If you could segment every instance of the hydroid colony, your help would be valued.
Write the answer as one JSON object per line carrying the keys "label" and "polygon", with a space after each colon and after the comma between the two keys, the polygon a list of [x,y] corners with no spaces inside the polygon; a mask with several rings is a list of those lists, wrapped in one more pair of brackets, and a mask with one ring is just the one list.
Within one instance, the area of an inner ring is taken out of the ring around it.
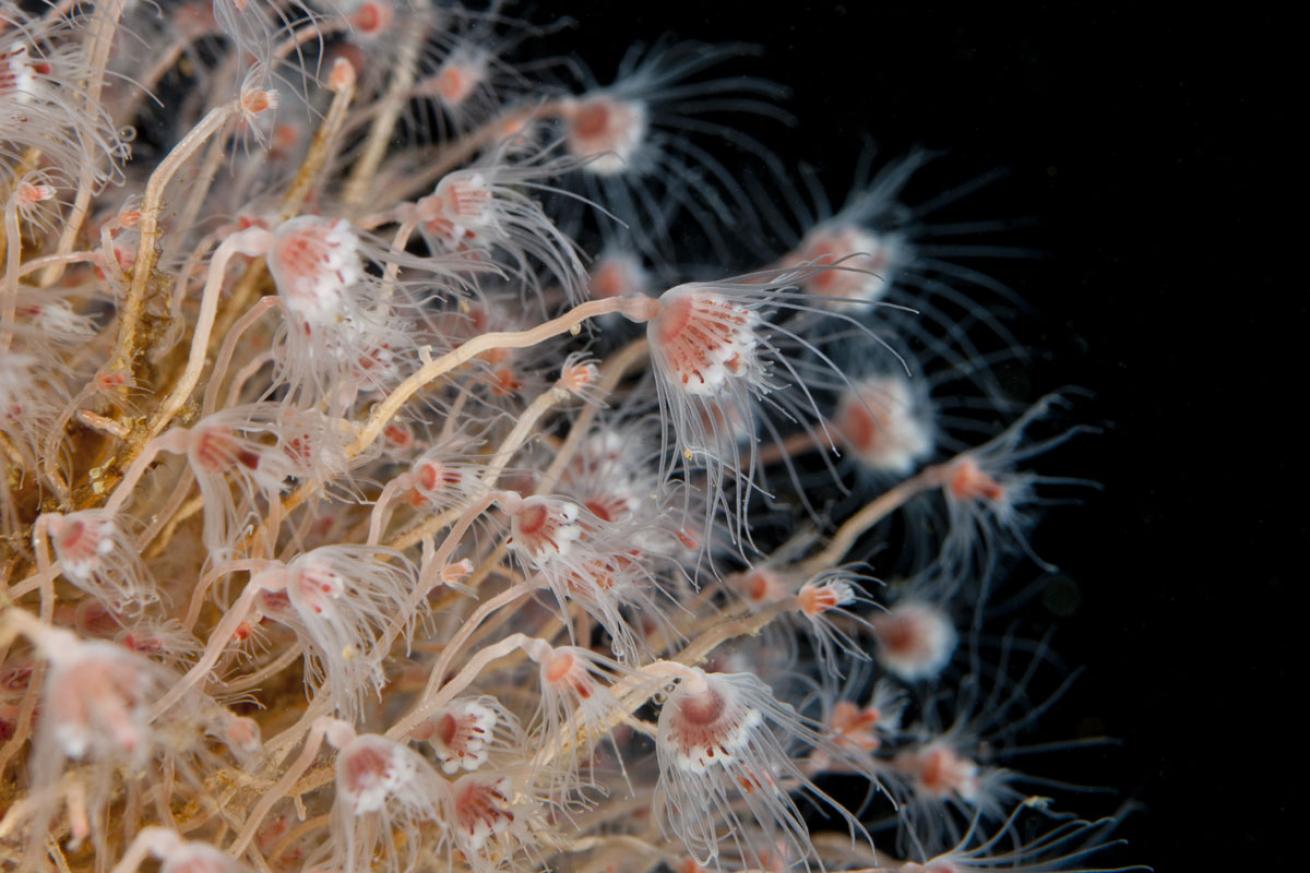
{"label": "hydroid colony", "polygon": [[[1031,791],[1043,781],[1005,768],[1000,757],[1045,706],[1030,690],[1047,650],[986,641],[991,594],[1028,554],[1027,528],[1048,484],[1029,464],[1072,431],[1034,438],[1059,398],[1021,413],[988,372],[1010,344],[989,279],[950,257],[995,249],[939,241],[924,213],[898,201],[922,155],[864,172],[842,209],[794,192],[764,143],[734,129],[735,120],[786,121],[777,84],[716,71],[745,49],[665,42],[633,49],[614,77],[598,81],[572,61],[517,63],[523,43],[558,27],[516,19],[512,10],[384,0],[330,4],[252,0],[14,4],[0,5],[0,261],[0,584],[0,865],[6,869],[220,871],[795,869],[932,871],[1092,869],[1112,824],[1081,821]],[[893,578],[881,583],[866,561],[875,551]]]}

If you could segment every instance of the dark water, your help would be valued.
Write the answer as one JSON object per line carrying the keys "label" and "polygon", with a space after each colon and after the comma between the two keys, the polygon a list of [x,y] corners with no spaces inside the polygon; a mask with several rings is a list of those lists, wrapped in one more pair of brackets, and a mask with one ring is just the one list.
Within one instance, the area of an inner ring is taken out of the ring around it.
{"label": "dark water", "polygon": [[1023,340],[1049,353],[1010,377],[1031,395],[1074,383],[1096,393],[1077,412],[1109,427],[1060,451],[1055,469],[1103,484],[1083,505],[1050,514],[1034,544],[1062,573],[1024,613],[1032,630],[1058,623],[1055,646],[1067,661],[1088,670],[1045,719],[1037,740],[1106,734],[1122,741],[1120,746],[1039,756],[1023,766],[1078,784],[1111,786],[1117,793],[1076,798],[1076,808],[1101,814],[1130,799],[1143,805],[1120,829],[1136,846],[1126,857],[1166,870],[1215,869],[1216,859],[1272,860],[1283,855],[1290,789],[1288,712],[1299,686],[1290,673],[1289,546],[1307,543],[1301,465],[1288,437],[1298,397],[1295,325],[1305,326],[1304,273],[1279,282],[1272,273],[1279,245],[1271,214],[1285,198],[1296,216],[1305,205],[1277,194],[1291,181],[1275,128],[1284,109],[1278,21],[1244,8],[1215,13],[1148,11],[1095,4],[1032,4],[1019,11],[985,4],[962,10],[935,3],[604,3],[539,4],[537,13],[568,13],[581,25],[565,37],[597,71],[608,71],[632,41],[670,32],[684,38],[756,42],[765,53],[742,68],[791,85],[798,126],[764,134],[783,161],[815,164],[830,193],[839,193],[867,133],[892,156],[917,145],[947,150],[918,191],[940,189],[1001,166],[1007,177],[968,198],[971,216],[1035,217],[1022,234],[1041,257],[998,264],[993,272],[1033,305],[1016,329]]}

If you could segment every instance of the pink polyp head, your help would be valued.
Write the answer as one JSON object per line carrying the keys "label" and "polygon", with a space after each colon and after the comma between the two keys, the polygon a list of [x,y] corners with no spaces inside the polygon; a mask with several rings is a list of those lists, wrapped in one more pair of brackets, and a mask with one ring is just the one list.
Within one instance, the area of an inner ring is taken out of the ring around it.
{"label": "pink polyp head", "polygon": [[959,502],[981,501],[996,503],[1002,502],[1007,494],[1004,485],[980,467],[974,458],[965,456],[953,464],[948,479],[946,489],[949,496]]}
{"label": "pink polyp head", "polygon": [[21,104],[28,103],[35,97],[38,84],[37,75],[37,65],[31,60],[27,46],[20,45],[0,55],[0,96],[12,95]]}
{"label": "pink polyp head", "polygon": [[415,490],[426,500],[436,500],[464,484],[468,474],[465,471],[447,464],[438,459],[421,459],[415,466],[412,473]]}
{"label": "pink polyp head", "polygon": [[464,170],[447,174],[438,184],[433,194],[420,200],[417,205],[418,215],[428,229],[449,245],[476,241],[480,236],[494,235],[498,229],[495,196],[491,183],[483,173],[473,170]]}
{"label": "pink polyp head", "polygon": [[148,742],[148,694],[150,687],[149,664],[110,644],[88,643],[77,646],[74,657],[59,656],[47,681],[46,699],[43,712],[43,724],[49,725],[57,744],[65,756],[75,759],[119,754],[135,757],[141,754]]}
{"label": "pink polyp head", "polygon": [[570,155],[581,158],[594,158],[586,164],[585,170],[601,175],[615,175],[625,170],[644,141],[648,127],[648,114],[644,105],[639,102],[619,100],[602,94],[573,103],[566,114],[566,144]]}
{"label": "pink polyp head", "polygon": [[598,299],[629,296],[643,294],[649,289],[650,280],[638,259],[633,255],[626,253],[617,253],[603,256],[596,262],[590,272],[590,290],[593,297]]}
{"label": "pink polyp head", "polygon": [[755,368],[754,354],[758,343],[758,317],[753,311],[711,291],[682,287],[667,291],[661,299],[659,314],[648,324],[648,336],[670,381],[689,394],[709,397],[718,394],[728,380],[745,376]]}
{"label": "pink polyp head", "polygon": [[353,36],[363,40],[372,40],[390,29],[396,18],[394,6],[385,0],[365,0],[350,15]]}
{"label": "pink polyp head", "polygon": [[589,701],[597,692],[598,687],[588,668],[586,656],[581,650],[570,647],[560,647],[552,650],[541,658],[540,668],[541,680],[544,686],[577,698],[581,702]]}
{"label": "pink polyp head", "polygon": [[339,599],[345,591],[345,586],[339,575],[324,562],[308,561],[291,571],[291,578],[288,583],[288,589],[292,602],[301,610],[320,616],[331,609],[332,601]]}
{"label": "pink polyp head", "polygon": [[957,637],[956,632],[948,617],[940,610],[927,604],[910,602],[897,605],[885,614],[874,616],[871,621],[878,644],[878,660],[889,670],[904,679],[913,680],[934,676],[945,667],[954,651]]}
{"label": "pink polyp head", "polygon": [[829,726],[837,743],[865,751],[876,751],[883,743],[875,731],[882,717],[879,709],[873,706],[862,708],[847,700],[836,701],[829,719]]}
{"label": "pink polyp head", "polygon": [[808,235],[799,249],[786,260],[787,265],[806,263],[825,266],[841,263],[838,269],[816,271],[803,282],[803,288],[809,294],[858,304],[876,301],[886,293],[897,254],[896,241],[880,236],[856,225],[840,225],[817,228]]}
{"label": "pink polyp head", "polygon": [[626,494],[601,494],[584,501],[585,508],[602,521],[612,523],[621,521],[632,516],[636,507],[634,498]]}
{"label": "pink polyp head", "polygon": [[461,778],[455,785],[453,791],[454,819],[461,841],[467,850],[476,852],[481,850],[492,836],[502,833],[511,826],[516,817],[509,804],[511,785],[508,777],[484,777],[471,775]]}
{"label": "pink polyp head", "polygon": [[843,581],[829,581],[821,583],[808,583],[802,587],[797,597],[798,606],[803,613],[810,617],[816,617],[828,611],[852,604],[857,597],[850,583]]}
{"label": "pink polyp head", "polygon": [[362,278],[363,268],[359,253],[360,241],[345,220],[303,216],[285,222],[276,229],[266,260],[281,297],[289,310],[311,325],[332,324],[341,310],[346,291]]}
{"label": "pink polyp head", "polygon": [[114,547],[112,522],[98,513],[75,513],[67,516],[52,518],[49,524],[53,547],[64,572],[78,579],[88,578],[97,570]]}
{"label": "pink polyp head", "polygon": [[779,601],[789,595],[790,591],[785,581],[775,572],[766,568],[756,568],[751,570],[730,576],[726,581],[735,590],[749,601],[752,605],[759,606]]}
{"label": "pink polyp head", "polygon": [[365,735],[354,738],[338,755],[336,771],[338,789],[351,804],[356,815],[377,811],[383,808],[388,797],[415,777],[416,767],[412,759],[396,744],[376,735]]}
{"label": "pink polyp head", "polygon": [[599,371],[594,361],[589,359],[582,355],[570,355],[561,369],[558,385],[573,394],[581,396],[586,396],[595,392],[595,387],[600,378]]}
{"label": "pink polyp head", "polygon": [[432,84],[433,89],[440,100],[448,109],[456,109],[462,105],[485,83],[488,71],[485,57],[470,51],[456,51],[446,60],[436,74]]}
{"label": "pink polyp head", "polygon": [[239,464],[251,471],[258,471],[263,459],[262,455],[245,440],[237,437],[231,428],[220,425],[199,426],[192,434],[191,457],[202,472],[213,474],[221,474]]}
{"label": "pink polyp head", "polygon": [[569,553],[573,543],[581,537],[583,532],[577,521],[579,508],[571,502],[545,497],[532,497],[523,501],[519,511],[512,516],[511,527],[514,547],[536,564]]}
{"label": "pink polyp head", "polygon": [[175,29],[182,35],[194,40],[214,33],[217,29],[212,0],[196,0],[196,2],[186,2],[179,5],[172,11],[172,23]]}
{"label": "pink polyp head", "polygon": [[709,676],[704,686],[699,688],[684,681],[669,699],[660,721],[664,741],[668,743],[678,767],[693,772],[703,772],[711,766],[728,764],[749,740],[751,732],[759,728],[762,721],[759,712],[747,705],[735,687]]}
{"label": "pink polyp head", "polygon": [[260,727],[252,718],[233,716],[225,712],[221,720],[221,739],[225,744],[241,753],[249,755],[259,750],[262,741]]}
{"label": "pink polyp head", "polygon": [[832,428],[854,455],[866,466],[874,471],[901,474],[910,472],[917,461],[927,455],[932,449],[932,439],[927,423],[916,414],[915,400],[910,387],[903,378],[892,376],[871,378],[855,385],[852,390],[843,394],[831,422]]}
{"label": "pink polyp head", "polygon": [[487,761],[498,718],[495,710],[475,699],[455,700],[445,710],[427,721],[415,733],[415,738],[429,741],[446,773],[453,774],[462,769],[471,771],[476,769]]}
{"label": "pink polyp head", "polygon": [[19,183],[15,192],[15,196],[20,209],[34,207],[39,204],[51,200],[55,195],[55,189],[47,184],[24,181]]}
{"label": "pink polyp head", "polygon": [[943,742],[935,742],[921,749],[901,752],[896,757],[896,768],[914,777],[917,789],[925,794],[940,798],[956,796],[966,801],[976,799],[980,787],[978,765]]}

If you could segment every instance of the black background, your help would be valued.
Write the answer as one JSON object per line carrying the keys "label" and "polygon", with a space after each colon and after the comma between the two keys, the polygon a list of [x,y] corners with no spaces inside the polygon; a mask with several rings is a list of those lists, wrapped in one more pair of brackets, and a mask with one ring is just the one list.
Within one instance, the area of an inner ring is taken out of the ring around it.
{"label": "black background", "polygon": [[1289,23],[1250,5],[1202,14],[1196,5],[1145,12],[1101,3],[947,7],[932,3],[635,2],[538,3],[534,19],[567,13],[579,25],[552,43],[573,48],[605,81],[630,43],[670,33],[682,38],[756,43],[765,53],[741,68],[790,85],[797,128],[766,133],[779,156],[814,163],[837,195],[869,133],[892,156],[917,145],[947,150],[920,192],[1005,167],[1005,179],[968,199],[974,216],[1034,216],[1022,239],[1044,256],[1000,265],[994,272],[1034,305],[1021,338],[1048,353],[1025,374],[1034,392],[1075,384],[1096,393],[1077,413],[1109,428],[1060,452],[1058,469],[1105,485],[1085,506],[1052,514],[1035,538],[1039,550],[1077,583],[1082,605],[1063,622],[1055,645],[1088,672],[1048,718],[1041,739],[1104,731],[1122,745],[1030,762],[1035,770],[1119,789],[1116,798],[1088,797],[1092,813],[1131,799],[1143,805],[1122,827],[1134,846],[1127,857],[1162,871],[1260,867],[1290,856],[1289,798],[1303,761],[1291,727],[1306,684],[1289,663],[1300,623],[1290,604],[1290,553],[1307,542],[1299,423],[1306,399],[1301,359],[1306,309],[1303,271],[1275,277],[1275,262],[1300,246],[1286,230],[1305,226],[1298,159],[1286,158],[1281,113],[1304,114],[1303,98],[1290,102]]}

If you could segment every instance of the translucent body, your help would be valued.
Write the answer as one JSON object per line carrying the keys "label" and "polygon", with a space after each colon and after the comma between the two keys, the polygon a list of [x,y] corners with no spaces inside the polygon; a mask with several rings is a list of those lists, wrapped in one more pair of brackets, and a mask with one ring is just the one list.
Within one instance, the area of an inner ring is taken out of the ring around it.
{"label": "translucent body", "polygon": [[121,528],[117,521],[104,512],[90,510],[62,516],[52,516],[48,524],[52,545],[64,576],[80,588],[103,602],[112,610],[135,612],[158,599],[159,595],[137,551],[137,545]]}
{"label": "translucent body", "polygon": [[304,553],[288,564],[266,570],[250,582],[265,591],[259,607],[269,618],[293,628],[305,646],[306,678],[311,687],[327,687],[337,711],[352,720],[362,711],[367,697],[379,694],[387,679],[382,664],[386,654],[382,642],[411,634],[416,617],[407,614],[409,600],[418,580],[415,566],[390,549],[361,546],[326,546]]}
{"label": "translucent body", "polygon": [[704,470],[706,495],[712,510],[723,514],[734,537],[743,542],[747,533],[740,524],[751,499],[761,489],[764,472],[756,437],[760,431],[782,443],[781,426],[807,433],[815,445],[831,446],[833,441],[814,396],[818,390],[851,383],[825,352],[805,337],[826,320],[841,322],[877,345],[879,338],[868,327],[840,312],[813,306],[791,289],[822,272],[853,270],[844,264],[787,271],[766,271],[723,282],[684,284],[661,294],[657,314],[646,326],[666,441],[677,450],[664,472]]}
{"label": "translucent body", "polygon": [[[336,755],[335,774],[337,790],[334,810],[335,862],[344,873],[361,873],[374,869],[374,859],[380,856],[384,868],[391,873],[409,873],[419,864],[422,826],[445,822],[444,804],[448,802],[449,787],[418,754],[404,746],[373,734],[361,734],[344,745]],[[403,841],[395,840],[396,832],[404,835]]]}
{"label": "translucent body", "polygon": [[[764,847],[780,843],[798,857],[808,857],[812,851],[805,821],[790,792],[796,791],[841,810],[803,775],[785,748],[796,742],[822,743],[817,733],[787,705],[777,702],[767,687],[751,674],[701,674],[704,681],[682,680],[661,709],[656,743],[661,775],[656,790],[656,815],[665,834],[677,837],[702,864],[712,864],[725,840],[758,866],[762,866]],[[747,835],[747,828],[760,831],[764,839]]]}
{"label": "translucent body", "polygon": [[899,603],[882,615],[875,615],[871,620],[873,632],[878,641],[877,659],[890,671],[901,678],[912,681],[935,677],[946,666],[955,650],[957,634],[950,618],[939,609],[928,604],[912,602]]}
{"label": "translucent body", "polygon": [[912,388],[901,375],[868,378],[856,383],[853,390],[843,394],[830,424],[842,442],[866,467],[878,473],[904,475],[912,471],[919,462],[931,453],[934,444],[931,427]]}
{"label": "translucent body", "polygon": [[279,291],[289,310],[311,327],[331,324],[343,309],[343,297],[362,275],[362,264],[359,253],[360,242],[344,220],[326,220],[311,216],[303,216],[283,223],[276,230],[266,259]]}

